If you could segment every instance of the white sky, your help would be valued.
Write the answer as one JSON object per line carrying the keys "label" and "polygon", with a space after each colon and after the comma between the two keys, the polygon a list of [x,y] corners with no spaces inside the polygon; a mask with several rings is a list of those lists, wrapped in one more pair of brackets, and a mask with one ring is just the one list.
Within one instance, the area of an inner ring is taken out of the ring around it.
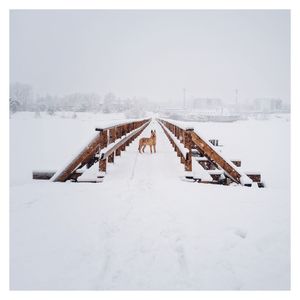
{"label": "white sky", "polygon": [[187,97],[217,97],[229,102],[233,102],[235,89],[239,89],[239,98],[246,101],[258,97],[279,97],[288,103],[290,96],[290,14],[288,10],[198,10],[160,11],[154,10],[82,11],[21,10],[10,12],[10,82],[18,81],[31,84],[38,93],[62,94],[76,92],[96,92],[102,95],[110,91],[122,97],[145,96],[154,101],[181,100],[183,87],[187,88]]}

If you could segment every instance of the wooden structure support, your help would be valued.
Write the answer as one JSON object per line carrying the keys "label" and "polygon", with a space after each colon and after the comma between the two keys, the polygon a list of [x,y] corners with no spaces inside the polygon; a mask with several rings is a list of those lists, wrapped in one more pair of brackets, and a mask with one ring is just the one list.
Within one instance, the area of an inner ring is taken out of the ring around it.
{"label": "wooden structure support", "polygon": [[136,129],[134,129],[131,133],[127,133],[123,138],[116,142],[116,139],[111,145],[111,147],[102,147],[100,151],[99,167],[99,171],[103,172],[107,172],[106,171],[107,162],[113,162],[111,157],[114,157],[114,153],[118,151],[118,153],[121,153],[121,151],[125,151],[126,147],[127,146],[148,126],[149,122],[147,122],[141,126]]}
{"label": "wooden structure support", "polygon": [[[196,151],[201,156],[196,159],[193,159],[194,163],[199,163],[203,169],[207,173],[213,178],[213,181],[225,183],[235,182],[242,185],[251,186],[253,182],[261,183],[261,178],[260,174],[245,174],[237,168],[241,166],[241,160],[235,160],[232,161],[224,159],[220,152],[213,148],[219,146],[219,141],[215,139],[207,141],[204,139],[190,127],[185,128],[176,124],[176,121],[173,121],[161,119],[157,119],[171,143],[180,158],[181,163],[183,163],[185,167],[185,171],[192,173],[193,168],[192,163],[192,157]],[[209,170],[220,170],[220,172],[209,172]],[[192,177],[192,175],[188,175],[187,177]],[[227,179],[224,180],[225,175]]]}
{"label": "wooden structure support", "polygon": [[[115,142],[117,139],[121,139],[125,142],[118,143],[119,147],[109,154],[108,162],[114,162],[114,155],[120,155],[125,149],[126,145],[129,141],[126,136],[132,131],[143,128],[143,129],[150,123],[151,119],[143,119],[114,125],[109,127],[101,128],[96,128],[97,133],[95,135],[87,145],[63,168],[55,173],[50,180],[56,182],[63,182],[67,180],[71,179],[73,173],[80,169],[84,167],[90,168],[97,161],[99,161],[99,170],[106,172],[106,159],[99,159],[99,155],[102,149],[104,149]],[[132,135],[132,137],[136,137],[140,134],[142,130],[137,130],[135,135]]]}
{"label": "wooden structure support", "polygon": [[[34,170],[32,173],[32,179],[41,180],[50,180],[56,172],[57,171],[47,170]],[[76,181],[78,177],[82,175],[84,173],[81,171],[76,171],[72,173],[70,177],[71,180],[75,180]]]}

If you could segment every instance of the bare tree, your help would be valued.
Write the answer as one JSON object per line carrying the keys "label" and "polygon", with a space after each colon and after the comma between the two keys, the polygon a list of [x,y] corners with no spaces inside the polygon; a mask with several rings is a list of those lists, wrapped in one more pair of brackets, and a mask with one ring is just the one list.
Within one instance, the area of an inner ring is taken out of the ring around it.
{"label": "bare tree", "polygon": [[20,105],[20,109],[23,110],[28,110],[33,103],[34,102],[33,89],[31,85],[30,85],[17,82],[16,83],[12,83],[10,86],[10,99],[13,101],[17,101]]}

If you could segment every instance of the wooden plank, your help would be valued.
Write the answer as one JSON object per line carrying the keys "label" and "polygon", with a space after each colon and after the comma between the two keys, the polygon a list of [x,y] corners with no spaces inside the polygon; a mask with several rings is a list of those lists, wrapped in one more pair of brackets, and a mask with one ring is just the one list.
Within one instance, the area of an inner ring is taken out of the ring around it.
{"label": "wooden plank", "polygon": [[106,172],[106,159],[102,159],[104,160],[99,160],[99,171],[104,172]]}
{"label": "wooden plank", "polygon": [[231,160],[232,163],[238,167],[241,167],[241,160]]}
{"label": "wooden plank", "polygon": [[253,182],[261,182],[261,174],[257,173],[247,173],[245,174],[253,180]]}
{"label": "wooden plank", "polygon": [[193,142],[203,151],[208,158],[214,162],[216,162],[220,167],[226,171],[226,172],[235,182],[240,183],[241,174],[234,168],[229,164],[211,147],[202,139],[194,132],[191,133],[191,134]]}
{"label": "wooden plank", "polygon": [[57,172],[55,171],[33,171],[32,174],[32,179],[41,180],[48,180]]}
{"label": "wooden plank", "polygon": [[[51,179],[51,177],[57,172],[55,171],[50,171],[52,170],[46,171],[40,171],[36,170],[32,172],[32,179],[37,180],[47,180]],[[77,180],[78,177],[82,175],[83,172],[79,171],[76,171],[71,174],[70,179]]]}
{"label": "wooden plank", "polygon": [[[99,145],[99,148],[102,149],[106,147],[107,147],[108,141],[108,132],[109,131],[105,130],[101,132],[101,137]],[[99,171],[102,172],[106,172],[106,165],[107,161],[106,158],[101,160],[101,156],[100,158],[99,161]]]}
{"label": "wooden plank", "polygon": [[192,171],[192,151],[191,153],[192,145],[193,141],[192,140],[191,134],[193,130],[189,129],[189,130],[184,131],[184,145],[189,151],[186,156],[185,163],[184,161],[185,167],[185,171]]}
{"label": "wooden plank", "polygon": [[89,158],[97,152],[101,136],[101,134],[97,134],[80,153],[78,153],[70,163],[64,168],[60,171],[55,174],[54,175],[51,179],[52,181],[57,182],[62,182],[66,181],[75,169],[79,166],[80,166],[81,162]]}
{"label": "wooden plank", "polygon": [[209,141],[212,145],[217,146],[219,146],[219,140],[217,139],[210,139]]}

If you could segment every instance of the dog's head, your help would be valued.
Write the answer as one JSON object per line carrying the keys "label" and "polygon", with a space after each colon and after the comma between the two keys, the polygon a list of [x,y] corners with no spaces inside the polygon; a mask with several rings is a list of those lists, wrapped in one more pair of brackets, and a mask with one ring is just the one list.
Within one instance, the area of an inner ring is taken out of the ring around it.
{"label": "dog's head", "polygon": [[151,130],[151,135],[152,137],[156,137],[156,130]]}

